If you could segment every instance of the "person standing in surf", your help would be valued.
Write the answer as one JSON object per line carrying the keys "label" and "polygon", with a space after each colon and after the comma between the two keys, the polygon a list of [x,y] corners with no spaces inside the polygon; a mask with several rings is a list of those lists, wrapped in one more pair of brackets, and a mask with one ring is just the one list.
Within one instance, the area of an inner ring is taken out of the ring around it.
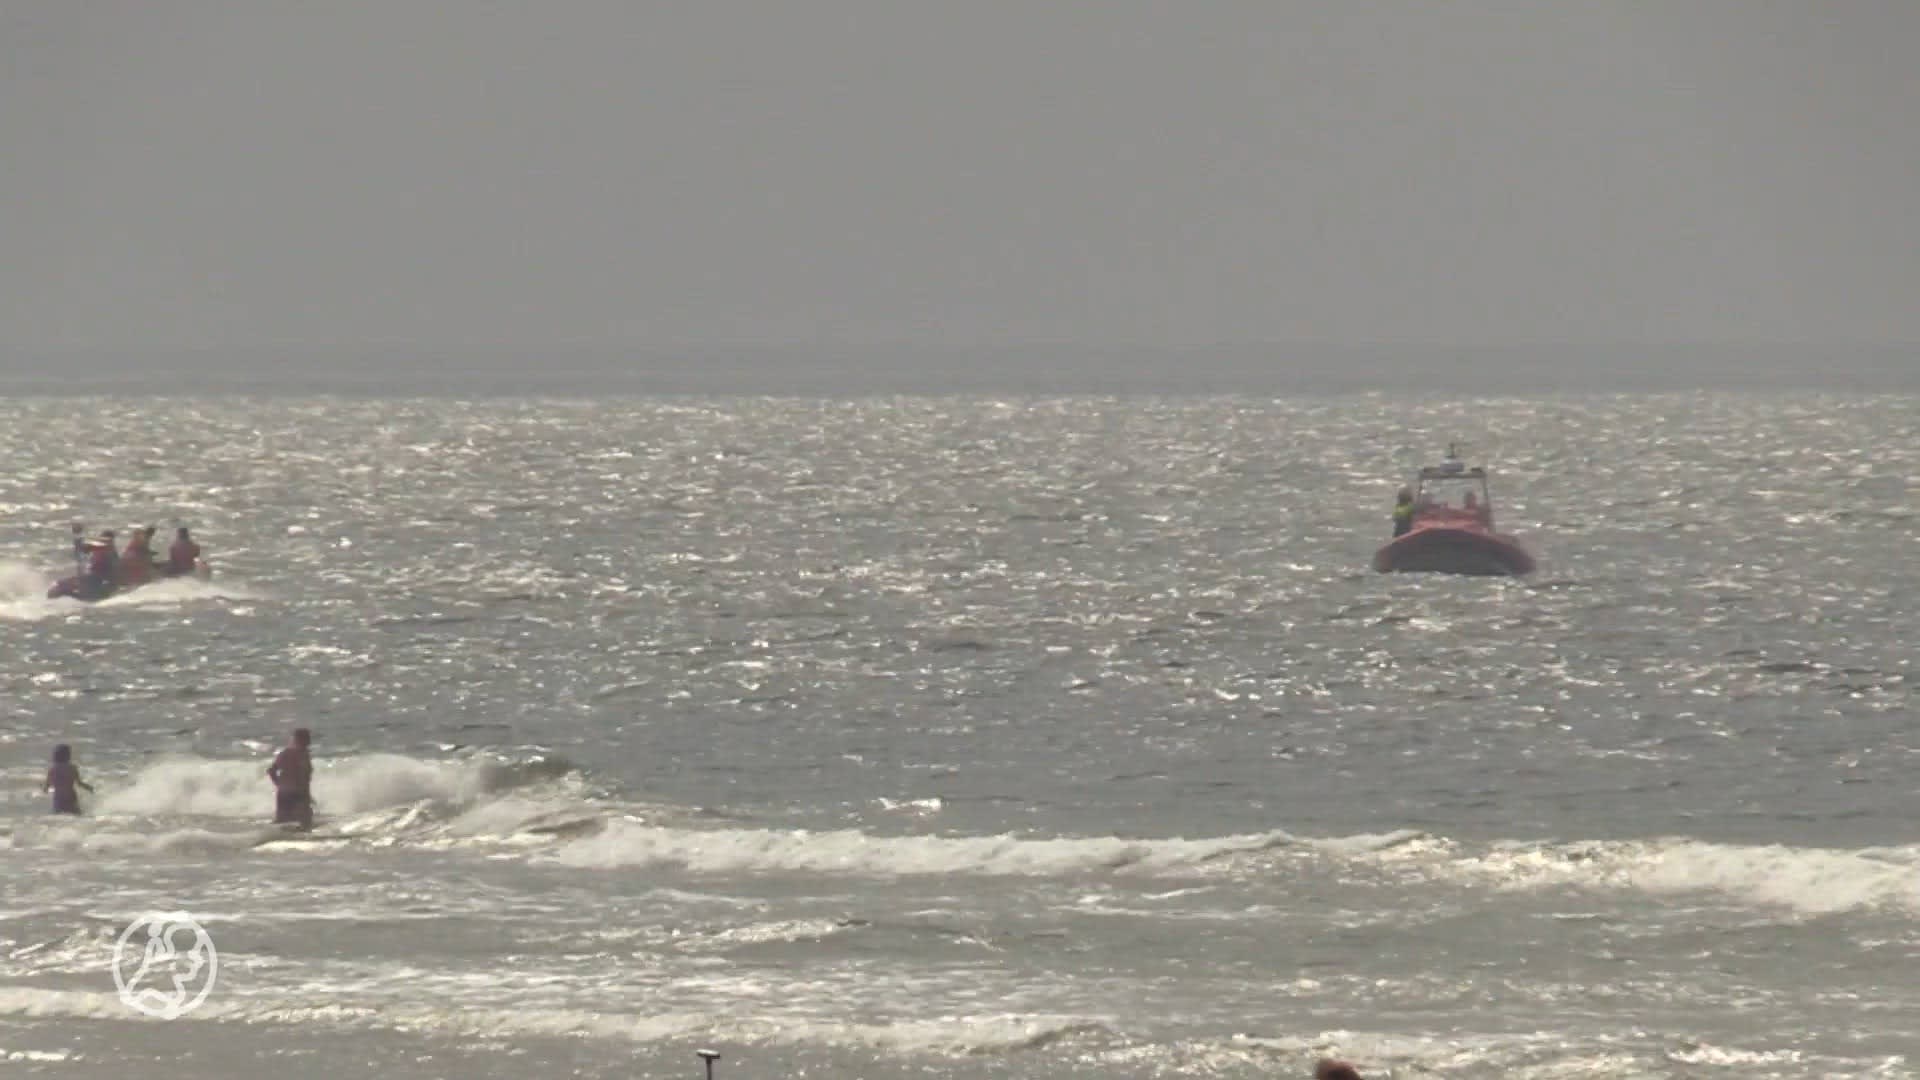
{"label": "person standing in surf", "polygon": [[83,780],[77,767],[72,761],[71,747],[67,744],[59,744],[53,749],[51,762],[42,791],[52,792],[52,813],[77,815],[81,812],[77,790],[84,789],[91,795],[95,789]]}
{"label": "person standing in surf", "polygon": [[311,734],[309,728],[294,728],[290,744],[278,753],[265,773],[276,787],[275,824],[296,824],[303,830],[313,828],[313,806],[310,788],[313,768],[310,753]]}

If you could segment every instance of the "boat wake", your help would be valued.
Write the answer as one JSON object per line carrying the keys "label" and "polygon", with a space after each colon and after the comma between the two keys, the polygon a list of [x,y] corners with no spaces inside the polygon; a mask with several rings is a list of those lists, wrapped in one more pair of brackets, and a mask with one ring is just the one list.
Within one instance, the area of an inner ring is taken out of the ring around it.
{"label": "boat wake", "polygon": [[49,598],[46,593],[56,579],[20,561],[0,561],[0,621],[30,622],[71,615],[91,609],[109,611],[132,608],[165,608],[206,601],[255,601],[263,598],[261,594],[235,583],[187,577],[160,580],[125,593],[94,602],[85,602],[70,598]]}

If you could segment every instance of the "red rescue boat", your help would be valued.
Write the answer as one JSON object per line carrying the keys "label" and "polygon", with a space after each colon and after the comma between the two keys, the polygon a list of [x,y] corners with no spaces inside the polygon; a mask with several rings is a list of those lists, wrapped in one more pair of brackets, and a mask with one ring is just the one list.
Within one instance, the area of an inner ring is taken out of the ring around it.
{"label": "red rescue boat", "polygon": [[[56,581],[47,591],[47,599],[69,598],[85,602],[94,602],[129,592],[161,580],[189,577],[203,581],[210,579],[211,567],[199,557],[197,544],[192,550],[192,565],[175,568],[167,561],[149,561],[144,571],[138,575],[110,572],[101,577],[89,572],[89,565],[102,550],[112,551],[112,533],[102,533],[99,537],[86,538],[81,523],[72,525],[72,550],[76,573]],[[186,530],[182,528],[179,535],[186,538]]]}
{"label": "red rescue boat", "polygon": [[1473,575],[1524,575],[1535,570],[1535,562],[1514,537],[1495,531],[1493,506],[1485,468],[1465,466],[1451,448],[1443,464],[1421,468],[1411,494],[1412,509],[1406,528],[1375,554],[1373,565],[1377,572],[1432,572]]}
{"label": "red rescue boat", "polygon": [[189,578],[203,582],[210,580],[212,572],[207,563],[198,560],[191,571],[171,571],[163,564],[155,566],[151,579],[137,584],[103,583],[84,575],[76,574],[59,579],[47,591],[47,599],[69,598],[86,602],[93,602],[134,591],[147,585],[171,579]]}

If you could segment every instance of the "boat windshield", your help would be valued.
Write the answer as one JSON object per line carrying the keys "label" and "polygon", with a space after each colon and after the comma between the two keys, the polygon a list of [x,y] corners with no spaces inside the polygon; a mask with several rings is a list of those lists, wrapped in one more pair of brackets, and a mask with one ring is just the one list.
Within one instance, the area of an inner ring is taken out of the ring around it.
{"label": "boat windshield", "polygon": [[1485,518],[1491,518],[1491,500],[1484,468],[1464,468],[1459,461],[1450,459],[1442,465],[1421,469],[1416,490],[1416,508],[1422,513],[1440,510],[1466,512]]}

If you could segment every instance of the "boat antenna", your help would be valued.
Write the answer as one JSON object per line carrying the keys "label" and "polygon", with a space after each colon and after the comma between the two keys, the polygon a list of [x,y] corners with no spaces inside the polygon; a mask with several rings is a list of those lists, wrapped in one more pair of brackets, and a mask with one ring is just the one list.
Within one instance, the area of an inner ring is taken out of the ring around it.
{"label": "boat antenna", "polygon": [[718,1051],[707,1049],[700,1049],[695,1052],[703,1060],[705,1067],[706,1080],[713,1080],[714,1070],[714,1063],[721,1055]]}

